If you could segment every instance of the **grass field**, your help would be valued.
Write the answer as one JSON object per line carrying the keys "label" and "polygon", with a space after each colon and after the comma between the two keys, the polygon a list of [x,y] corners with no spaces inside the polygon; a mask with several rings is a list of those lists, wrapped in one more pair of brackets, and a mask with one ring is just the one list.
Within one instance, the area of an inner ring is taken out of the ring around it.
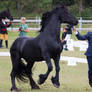
{"label": "grass field", "polygon": [[[60,61],[60,68],[61,66],[60,75],[60,81],[61,85],[60,88],[55,88],[52,84],[50,78],[51,80],[52,74],[53,76],[55,72],[54,70],[56,69],[53,69],[53,70],[50,74],[48,78],[44,84],[39,87],[42,89],[38,90],[32,90],[32,92],[92,92],[92,90],[89,85],[88,83],[87,72],[88,71],[87,64],[84,64],[78,63],[78,65],[74,67],[68,66],[67,67],[67,63],[62,61]],[[10,78],[11,64],[10,57],[0,57],[0,92],[10,92],[9,90],[11,86]],[[44,63],[35,63],[33,73],[33,77],[37,83],[38,77],[38,75],[42,73],[45,73],[47,69],[46,64]],[[20,92],[30,92],[31,90],[30,85],[29,87],[29,83],[27,84],[23,83],[19,83],[19,85],[17,82],[18,87],[23,91]]]}
{"label": "grass field", "polygon": [[[87,64],[83,64],[79,63],[75,67],[67,66],[67,63],[62,61],[60,61],[60,69],[61,67],[60,74],[60,81],[61,85],[58,89],[53,86],[50,79],[51,79],[52,75],[54,75],[55,72],[53,68],[53,71],[49,76],[47,80],[44,84],[39,87],[42,89],[38,90],[32,90],[32,92],[92,92],[92,87],[91,89],[88,83],[88,76],[87,78],[88,74],[87,73],[88,69]],[[9,90],[11,86],[10,77],[11,66],[11,62],[10,57],[0,57],[0,92],[10,92]],[[44,63],[35,63],[34,67],[33,76],[36,82],[37,82],[38,78],[38,75],[42,73],[45,73],[47,69],[46,64]],[[77,48],[75,48],[75,51],[63,51],[62,55],[65,56],[71,56],[85,58],[84,53],[85,52],[79,52],[79,49]],[[9,47],[10,47],[12,43],[18,36],[18,32],[9,32],[8,36],[9,42]],[[31,90],[29,84],[20,83],[18,84],[17,82],[18,87],[23,90],[20,92],[30,92]],[[38,33],[33,31],[32,31],[28,33],[28,36],[30,37],[34,37],[39,34]],[[10,50],[5,48],[5,47],[2,49],[0,49],[0,52],[4,51],[8,51]],[[77,40],[75,36],[74,35],[73,33],[72,38],[75,40]],[[87,32],[81,32],[81,34],[85,34]],[[3,44],[4,46],[4,43]]]}

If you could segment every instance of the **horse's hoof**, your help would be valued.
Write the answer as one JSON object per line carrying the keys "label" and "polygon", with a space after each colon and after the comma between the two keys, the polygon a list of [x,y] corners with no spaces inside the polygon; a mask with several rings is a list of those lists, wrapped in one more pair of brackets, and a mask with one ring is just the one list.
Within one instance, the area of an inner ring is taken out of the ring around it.
{"label": "horse's hoof", "polygon": [[39,77],[38,84],[40,85],[44,83],[46,79],[44,75],[40,74],[42,75],[39,75]]}
{"label": "horse's hoof", "polygon": [[40,85],[44,83],[45,82],[40,79],[38,81],[39,86]]}
{"label": "horse's hoof", "polygon": [[59,88],[59,85],[55,84],[54,85],[53,83],[54,87]]}
{"label": "horse's hoof", "polygon": [[34,88],[34,90],[38,89],[36,90],[40,89],[39,86],[34,86],[33,88],[32,86],[32,91]]}
{"label": "horse's hoof", "polygon": [[39,78],[38,83],[40,86],[42,84]]}
{"label": "horse's hoof", "polygon": [[90,87],[92,87],[92,83],[90,81],[89,83]]}
{"label": "horse's hoof", "polygon": [[21,89],[15,88],[11,88],[11,90],[10,88],[11,92],[17,92],[21,91]]}
{"label": "horse's hoof", "polygon": [[60,84],[53,76],[51,79],[51,80],[54,86],[54,87],[59,88]]}

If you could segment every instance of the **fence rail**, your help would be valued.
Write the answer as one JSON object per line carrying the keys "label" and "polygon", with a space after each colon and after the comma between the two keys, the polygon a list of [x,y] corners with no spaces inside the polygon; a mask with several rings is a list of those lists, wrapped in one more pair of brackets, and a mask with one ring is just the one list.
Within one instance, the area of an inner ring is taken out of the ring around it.
{"label": "fence rail", "polygon": [[[79,23],[79,27],[77,29],[81,31],[82,30],[86,30],[84,31],[88,30],[92,30],[92,26],[91,28],[87,27],[89,28],[85,28],[81,27],[83,26],[83,24],[89,25],[87,24],[92,25],[92,20],[82,20],[82,19],[81,17],[79,21],[78,19]],[[34,19],[26,20],[27,23],[35,23],[39,26],[36,28],[27,28],[30,30],[40,30],[40,24],[41,20],[39,16],[38,18]],[[8,28],[8,30],[14,31],[18,30],[18,28],[11,26],[13,27]],[[15,19],[14,18],[13,23],[20,23],[21,20],[17,19]],[[9,20],[6,21],[9,22]],[[62,31],[62,28],[61,29]]]}

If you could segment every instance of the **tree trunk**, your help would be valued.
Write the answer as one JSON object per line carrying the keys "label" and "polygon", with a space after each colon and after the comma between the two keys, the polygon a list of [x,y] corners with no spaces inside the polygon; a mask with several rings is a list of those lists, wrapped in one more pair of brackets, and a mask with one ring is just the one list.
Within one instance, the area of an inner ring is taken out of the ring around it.
{"label": "tree trunk", "polygon": [[83,9],[83,7],[82,2],[83,4],[82,0],[79,0],[79,13],[80,17]]}
{"label": "tree trunk", "polygon": [[20,0],[16,0],[18,13],[19,18],[20,18],[22,14],[21,5],[20,3],[22,2]]}
{"label": "tree trunk", "polygon": [[60,4],[60,0],[52,0],[52,8],[55,7]]}

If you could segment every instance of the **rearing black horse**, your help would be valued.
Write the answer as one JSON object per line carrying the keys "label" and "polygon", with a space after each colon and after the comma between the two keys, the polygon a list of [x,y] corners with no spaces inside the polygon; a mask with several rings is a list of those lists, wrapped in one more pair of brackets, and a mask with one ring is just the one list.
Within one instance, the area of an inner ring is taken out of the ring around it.
{"label": "rearing black horse", "polygon": [[[56,69],[56,73],[55,77],[52,77],[51,80],[54,85],[54,86],[58,88],[60,85],[59,80],[59,76],[60,66],[59,68],[60,53],[62,52],[63,48],[63,46],[60,40],[60,31],[61,23],[68,23],[73,25],[77,25],[78,22],[76,18],[69,13],[66,7],[62,6],[60,6],[45,14],[44,15],[42,24],[42,28],[40,34],[36,37],[35,38],[21,37],[17,38],[13,43],[10,49],[10,50],[12,65],[11,79],[12,85],[11,91],[14,90],[18,90],[15,83],[15,78],[19,79],[23,81],[25,81],[26,76],[28,78],[29,78],[32,89],[39,89],[39,87],[35,82],[32,77],[32,68],[35,62],[38,61],[38,62],[44,60],[45,60],[48,68],[47,72],[45,74],[41,74],[39,75],[39,79],[38,84],[43,84],[52,70],[53,69],[51,61],[51,57],[54,61]],[[24,64],[22,60],[23,57],[27,63],[28,64]]]}

